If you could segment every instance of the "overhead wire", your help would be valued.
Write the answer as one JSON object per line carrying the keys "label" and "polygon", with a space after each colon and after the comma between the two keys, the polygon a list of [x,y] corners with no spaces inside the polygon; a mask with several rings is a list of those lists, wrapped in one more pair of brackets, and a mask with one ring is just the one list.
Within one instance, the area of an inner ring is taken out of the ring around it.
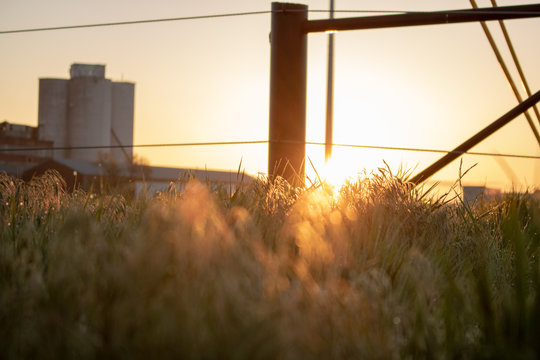
{"label": "overhead wire", "polygon": [[[534,155],[508,154],[503,153],[483,152],[464,151],[460,151],[437,149],[420,148],[402,147],[381,146],[369,145],[348,144],[338,143],[333,143],[332,146],[339,147],[359,148],[368,149],[388,150],[399,151],[421,152],[436,153],[452,154],[471,155],[483,156],[506,157],[516,158],[531,159],[535,159],[540,160],[540,156]],[[304,143],[307,145],[318,145],[323,146],[326,144],[323,142],[312,142],[308,141]],[[283,141],[277,141],[284,143],[301,143],[303,142]]]}
{"label": "overhead wire", "polygon": [[[62,30],[118,26],[155,23],[195,20],[210,19],[233,17],[268,14],[275,12],[285,12],[306,11],[300,10],[288,9],[286,10],[270,10],[242,12],[215,14],[191,16],[135,20],[85,24],[33,28],[4,30],[0,30],[0,35],[35,32]],[[383,10],[360,9],[345,9],[341,10],[333,10],[337,13],[373,13],[396,14],[414,14],[429,13],[430,11]],[[477,10],[473,11],[463,10],[448,10],[449,14],[451,12],[455,14],[462,13],[488,14],[493,13],[488,10]],[[540,15],[540,12],[506,11],[497,11],[496,14],[513,14],[517,15],[523,13]],[[323,10],[313,9],[306,12],[312,13],[328,13],[330,10]]]}
{"label": "overhead wire", "polygon": [[255,140],[253,141],[231,141],[209,142],[197,142],[175,143],[166,143],[144,144],[109,145],[99,145],[77,146],[42,147],[26,148],[8,148],[0,149],[0,153],[3,152],[30,151],[62,150],[81,150],[104,149],[131,148],[167,147],[180,147],[203,146],[235,145],[260,144],[265,144],[269,142],[266,140]]}
{"label": "overhead wire", "polygon": [[268,14],[272,12],[271,10],[267,11],[258,11],[248,12],[228,13],[196,16],[176,17],[168,18],[146,19],[140,20],[122,21],[102,23],[86,24],[75,25],[59,26],[36,28],[32,28],[0,31],[0,34],[7,34],[46,31],[61,30],[73,29],[88,28],[100,27],[116,26],[142,24],[166,22],[193,20],[209,19],[255,15]]}
{"label": "overhead wire", "polygon": [[[5,152],[32,151],[72,150],[110,149],[121,148],[140,148],[163,147],[185,147],[208,146],[248,145],[259,144],[280,143],[306,145],[326,146],[326,142],[300,141],[278,140],[254,140],[250,141],[229,141],[207,142],[166,143],[144,144],[116,145],[75,146],[49,147],[6,148],[0,149],[0,153]],[[438,153],[450,154],[450,153],[466,155],[490,156],[499,157],[505,157],[540,160],[540,156],[502,153],[485,152],[457,151],[438,149],[419,148],[366,145],[355,144],[333,143],[332,146],[338,147],[342,147],[383,150],[419,152]]]}

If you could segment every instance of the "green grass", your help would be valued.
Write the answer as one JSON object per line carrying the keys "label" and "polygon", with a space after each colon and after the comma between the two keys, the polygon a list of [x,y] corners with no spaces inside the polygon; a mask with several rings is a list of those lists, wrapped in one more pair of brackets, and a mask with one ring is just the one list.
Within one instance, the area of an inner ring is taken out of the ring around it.
{"label": "green grass", "polygon": [[535,359],[540,357],[540,200],[529,194],[508,194],[497,200],[470,205],[458,199],[438,198],[406,183],[404,175],[382,170],[378,175],[348,183],[338,191],[321,184],[305,190],[291,188],[286,182],[259,180],[232,193],[224,189],[212,190],[197,181],[174,185],[156,197],[143,196],[127,199],[118,194],[97,195],[79,191],[67,194],[62,179],[52,172],[27,184],[0,174],[0,359],[147,359],[151,358],[198,359],[454,359]]}

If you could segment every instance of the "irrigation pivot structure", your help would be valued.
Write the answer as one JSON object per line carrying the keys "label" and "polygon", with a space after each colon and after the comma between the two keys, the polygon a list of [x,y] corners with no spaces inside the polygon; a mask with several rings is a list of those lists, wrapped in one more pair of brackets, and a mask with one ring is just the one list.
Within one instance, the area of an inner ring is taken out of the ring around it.
{"label": "irrigation pivot structure", "polygon": [[[272,7],[270,90],[268,173],[270,177],[281,175],[294,185],[303,185],[305,170],[306,96],[307,62],[308,33],[414,26],[502,20],[523,18],[540,17],[540,4],[428,12],[375,16],[314,20],[308,20],[308,5],[273,2]],[[477,141],[467,145],[474,145],[486,137],[472,137]],[[424,172],[422,178],[426,179],[434,173]]]}

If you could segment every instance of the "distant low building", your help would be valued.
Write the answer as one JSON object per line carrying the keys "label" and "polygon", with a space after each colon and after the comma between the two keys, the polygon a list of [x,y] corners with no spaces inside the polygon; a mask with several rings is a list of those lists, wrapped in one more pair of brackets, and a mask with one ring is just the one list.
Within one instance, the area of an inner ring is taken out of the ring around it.
{"label": "distant low building", "polygon": [[497,189],[488,188],[484,186],[463,186],[463,196],[464,202],[471,204],[479,200],[489,200],[501,196],[501,191]]}
{"label": "distant low building", "polygon": [[[52,153],[53,141],[38,140],[37,128],[30,126],[15,124],[5,121],[0,124],[0,171],[5,171],[17,175],[17,171],[26,167],[31,166],[52,157]],[[32,150],[17,150],[19,149],[34,149]]]}
{"label": "distant low building", "polygon": [[134,191],[138,192],[144,188],[151,192],[166,190],[171,182],[196,178],[203,182],[207,182],[212,185],[222,185],[234,187],[242,183],[247,184],[255,179],[248,175],[240,175],[236,172],[209,170],[199,170],[138,165],[114,164],[99,163],[74,159],[50,159],[39,164],[25,169],[21,177],[24,181],[30,181],[33,177],[43,175],[48,169],[56,170],[64,179],[69,190],[78,187],[88,190],[97,190],[104,184],[110,184],[116,182],[120,184],[131,184]]}

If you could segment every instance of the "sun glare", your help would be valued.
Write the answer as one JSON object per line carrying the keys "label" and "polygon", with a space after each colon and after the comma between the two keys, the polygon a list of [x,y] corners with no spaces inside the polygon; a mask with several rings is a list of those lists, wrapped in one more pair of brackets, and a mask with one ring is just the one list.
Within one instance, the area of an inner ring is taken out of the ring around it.
{"label": "sun glare", "polygon": [[329,161],[324,164],[319,172],[319,175],[322,180],[336,188],[340,188],[349,179],[355,177],[354,171],[349,164],[345,158],[341,157],[331,157]]}

